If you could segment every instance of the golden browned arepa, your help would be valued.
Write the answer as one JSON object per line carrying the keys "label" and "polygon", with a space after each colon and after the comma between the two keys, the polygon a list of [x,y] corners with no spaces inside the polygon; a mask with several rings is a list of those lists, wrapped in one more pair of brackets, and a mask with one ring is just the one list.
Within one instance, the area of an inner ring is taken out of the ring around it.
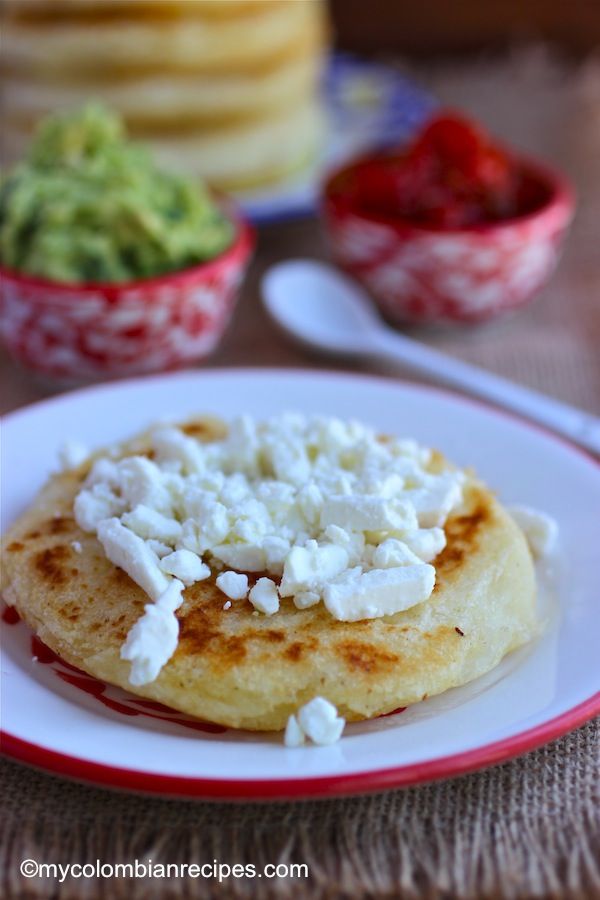
{"label": "golden browned arepa", "polygon": [[[447,546],[435,559],[436,581],[433,594],[424,602],[396,614],[354,622],[337,621],[321,604],[298,610],[290,598],[282,599],[279,611],[271,616],[258,614],[247,600],[224,607],[225,598],[212,577],[186,588],[177,616],[180,631],[177,649],[154,682],[135,688],[128,682],[130,666],[119,654],[129,631],[142,614],[149,598],[125,573],[108,560],[96,536],[82,531],[75,522],[72,506],[92,463],[87,461],[79,467],[52,477],[29,510],[19,518],[2,540],[3,595],[44,642],[68,662],[105,681],[203,719],[238,728],[269,730],[283,729],[289,716],[316,694],[328,698],[349,722],[380,715],[466,683],[494,668],[507,653],[530,640],[536,629],[536,592],[534,567],[523,534],[489,490],[472,476],[467,476],[461,505],[453,510],[445,525]],[[220,424],[200,419],[181,428],[206,441],[223,434]],[[145,436],[120,446],[117,456],[148,452]],[[431,465],[435,471],[447,464],[435,453]],[[263,573],[249,573],[251,585]]]}
{"label": "golden browned arepa", "polygon": [[[299,172],[314,157],[324,134],[325,122],[320,105],[310,100],[297,103],[295,107],[272,111],[251,121],[241,120],[207,128],[170,132],[166,127],[159,132],[142,130],[144,142],[148,141],[158,163],[175,171],[180,169],[205,180],[216,190],[235,191],[265,187]],[[31,140],[31,128],[21,126],[20,122],[13,121],[0,138],[4,158],[17,159],[24,153]],[[134,127],[131,133],[136,137],[140,132]]]}
{"label": "golden browned arepa", "polygon": [[241,13],[251,13],[286,3],[291,0],[24,0],[3,0],[3,7],[7,16],[15,21],[57,23],[79,21],[86,23],[127,21],[133,18],[168,19],[200,15],[203,18],[224,18],[237,17]]}
{"label": "golden browned arepa", "polygon": [[[14,71],[67,72],[82,74],[87,71],[102,74],[157,71],[166,68],[197,72],[228,72],[251,71],[268,67],[273,56],[283,62],[287,54],[306,33],[316,36],[323,33],[323,7],[319,0],[277,0],[273,2],[229,4],[229,0],[222,0],[217,4],[205,4],[203,0],[191,0],[178,6],[178,15],[166,17],[160,15],[161,5],[128,5],[129,15],[118,15],[119,6],[105,7],[102,0],[88,4],[89,16],[80,17],[83,7],[71,4],[63,7],[64,16],[53,15],[42,20],[22,15],[23,6],[3,8],[4,42],[3,63]],[[95,21],[89,18],[94,9],[102,15]],[[219,7],[228,12],[226,16],[214,16]],[[36,8],[27,6],[31,14]]]}
{"label": "golden browned arepa", "polygon": [[5,119],[0,148],[4,160],[16,160],[25,152],[34,127],[45,115],[79,106],[91,98],[106,103],[123,117],[132,135],[150,143],[160,160],[206,179],[214,188],[234,190],[277,182],[306,165],[316,155],[325,134],[319,91],[319,83],[328,36],[325,5],[317,0],[190,0],[183,2],[112,2],[108,0],[35,0],[31,3],[11,2],[0,7],[4,41],[0,72]]}

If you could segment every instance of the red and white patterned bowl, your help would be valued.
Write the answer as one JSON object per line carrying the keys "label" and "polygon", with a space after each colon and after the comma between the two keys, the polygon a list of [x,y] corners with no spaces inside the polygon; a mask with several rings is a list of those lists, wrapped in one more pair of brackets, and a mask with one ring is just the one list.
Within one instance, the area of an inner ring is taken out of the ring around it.
{"label": "red and white patterned bowl", "polygon": [[458,322],[478,322],[523,305],[539,290],[554,270],[565,233],[574,213],[574,194],[567,179],[547,167],[531,160],[519,161],[521,171],[544,200],[535,211],[502,221],[456,229],[446,229],[417,225],[409,221],[364,210],[358,200],[356,172],[364,165],[372,166],[375,156],[358,158],[330,174],[322,189],[321,212],[332,253],[337,263],[363,284],[377,302],[386,318],[399,323]]}
{"label": "red and white patterned bowl", "polygon": [[68,285],[48,281],[0,268],[0,335],[13,358],[32,371],[58,382],[68,383],[169,370],[204,359],[215,348],[230,318],[254,245],[254,234],[248,223],[227,207],[227,211],[235,225],[235,237],[230,247],[214,259],[185,270],[154,278],[119,284]]}

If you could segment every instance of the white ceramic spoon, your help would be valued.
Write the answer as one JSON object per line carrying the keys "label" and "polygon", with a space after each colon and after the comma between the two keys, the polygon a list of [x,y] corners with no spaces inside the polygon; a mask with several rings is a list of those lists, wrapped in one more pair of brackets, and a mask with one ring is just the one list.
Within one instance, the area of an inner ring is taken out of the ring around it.
{"label": "white ceramic spoon", "polygon": [[493,402],[554,430],[596,454],[600,454],[600,419],[586,412],[432,349],[391,329],[378,316],[371,301],[357,283],[331,267],[312,260],[293,260],[276,265],[267,272],[262,283],[263,301],[269,313],[282,329],[297,339],[314,347],[338,354],[377,357],[397,362],[419,374]]}

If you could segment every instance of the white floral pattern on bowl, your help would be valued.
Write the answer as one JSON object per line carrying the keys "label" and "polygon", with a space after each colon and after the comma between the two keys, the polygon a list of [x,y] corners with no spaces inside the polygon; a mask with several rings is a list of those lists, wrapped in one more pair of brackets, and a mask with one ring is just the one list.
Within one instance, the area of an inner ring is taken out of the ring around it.
{"label": "white floral pattern on bowl", "polygon": [[168,370],[202,359],[213,350],[228,323],[253,246],[253,233],[245,222],[238,220],[236,236],[230,248],[213,260],[183,271],[152,279],[124,284],[88,285],[63,285],[0,269],[0,335],[12,356],[29,369],[58,380],[79,381]]}
{"label": "white floral pattern on bowl", "polygon": [[365,285],[388,318],[399,322],[480,321],[525,304],[545,282],[555,268],[564,235],[573,215],[574,201],[570,187],[562,177],[536,164],[527,163],[534,175],[548,185],[548,202],[534,212],[509,220],[449,231],[413,225],[407,221],[379,217],[356,208],[352,197],[335,188],[338,178],[363,161],[359,160],[331,175],[324,187],[322,212],[332,253],[336,262]]}

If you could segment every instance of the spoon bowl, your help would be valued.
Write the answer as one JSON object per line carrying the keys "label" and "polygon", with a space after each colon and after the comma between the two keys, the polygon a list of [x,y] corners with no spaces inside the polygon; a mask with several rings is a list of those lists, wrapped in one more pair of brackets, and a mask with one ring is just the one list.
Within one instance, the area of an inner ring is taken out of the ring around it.
{"label": "spoon bowl", "polygon": [[268,312],[281,328],[295,338],[314,347],[343,354],[369,353],[376,349],[374,338],[380,323],[369,299],[363,290],[348,277],[321,263],[311,260],[295,260],[274,266],[266,275],[262,284],[263,299]]}

